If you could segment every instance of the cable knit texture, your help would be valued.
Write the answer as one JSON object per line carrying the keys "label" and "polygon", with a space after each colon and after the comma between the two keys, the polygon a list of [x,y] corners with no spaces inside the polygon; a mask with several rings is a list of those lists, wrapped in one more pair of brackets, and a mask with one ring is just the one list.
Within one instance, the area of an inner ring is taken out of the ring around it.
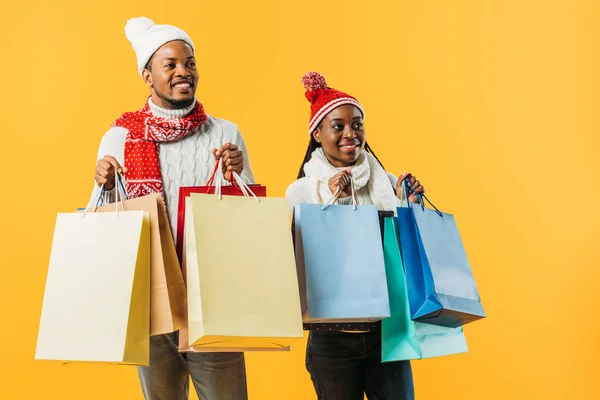
{"label": "cable knit texture", "polygon": [[[393,175],[386,173],[377,160],[370,154],[363,150],[359,156],[354,166],[350,167],[353,181],[357,204],[376,204],[379,210],[394,211],[401,203],[394,191],[397,178]],[[302,203],[322,204],[328,201],[333,195],[328,186],[329,179],[347,168],[337,168],[331,165],[323,152],[322,148],[318,148],[312,153],[311,158],[304,166],[305,177],[296,181],[289,186],[286,192],[286,198],[292,212],[295,206]],[[350,204],[350,198],[338,200],[338,204]]]}
{"label": "cable knit texture", "polygon": [[[208,180],[215,163],[211,150],[229,142],[235,144],[243,153],[243,163],[244,167],[241,177],[247,183],[254,183],[254,179],[249,162],[248,151],[244,140],[235,124],[226,120],[213,117],[209,115],[207,122],[194,132],[177,141],[159,143],[159,161],[164,189],[167,211],[173,235],[176,236],[176,228],[179,187],[184,186],[204,186]],[[98,161],[106,155],[114,156],[119,163],[123,165],[125,137],[128,129],[113,126],[102,138],[98,153]],[[177,110],[164,109],[156,105],[149,100],[149,106],[153,114],[160,117],[181,118],[189,113],[193,107]],[[105,202],[114,202],[114,189],[106,193]]]}

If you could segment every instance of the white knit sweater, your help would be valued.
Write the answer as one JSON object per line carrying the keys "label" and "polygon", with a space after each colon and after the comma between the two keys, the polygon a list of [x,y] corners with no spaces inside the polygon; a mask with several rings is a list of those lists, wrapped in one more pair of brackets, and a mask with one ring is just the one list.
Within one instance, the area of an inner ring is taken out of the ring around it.
{"label": "white knit sweater", "polygon": [[[165,194],[165,201],[172,231],[175,238],[179,187],[184,186],[201,186],[206,184],[214,167],[215,161],[210,151],[215,148],[219,148],[226,143],[234,143],[243,153],[243,170],[241,177],[247,183],[254,183],[254,177],[251,170],[246,144],[236,124],[226,120],[213,117],[209,115],[207,122],[200,127],[197,131],[187,135],[182,140],[159,143],[159,161]],[[101,141],[97,157],[98,161],[106,155],[113,156],[120,164],[124,166],[124,148],[125,140],[128,130],[121,127],[113,127],[106,132]],[[193,105],[185,109],[175,110],[169,110],[157,106],[148,100],[149,107],[154,115],[161,117],[182,118],[191,111]],[[114,189],[107,193],[105,201],[114,202]],[[92,199],[97,189],[95,188]]]}

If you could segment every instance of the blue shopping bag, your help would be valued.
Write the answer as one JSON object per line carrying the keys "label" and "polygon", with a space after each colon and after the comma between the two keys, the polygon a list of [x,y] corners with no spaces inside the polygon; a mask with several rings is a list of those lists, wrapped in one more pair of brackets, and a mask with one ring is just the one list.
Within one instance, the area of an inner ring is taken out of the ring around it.
{"label": "blue shopping bag", "polygon": [[382,361],[386,362],[436,357],[467,352],[468,349],[465,336],[461,327],[451,328],[413,321],[411,319],[405,275],[399,247],[398,224],[396,218],[386,218],[384,224],[384,256],[390,305],[391,317],[382,321]]}
{"label": "blue shopping bag", "polygon": [[408,207],[398,207],[397,212],[399,227],[402,259],[405,267],[411,313],[413,320],[449,327],[457,327],[485,317],[485,313],[464,247],[453,215],[441,212],[432,205],[434,209],[426,208],[423,202],[423,196],[419,196],[420,204],[415,206],[408,203]]}
{"label": "blue shopping bag", "polygon": [[347,205],[332,205],[325,208],[317,204],[301,204],[296,206],[294,212],[295,244],[301,302],[304,322],[310,323],[319,322],[371,322],[387,318],[390,314],[380,229],[376,205],[351,206]]}

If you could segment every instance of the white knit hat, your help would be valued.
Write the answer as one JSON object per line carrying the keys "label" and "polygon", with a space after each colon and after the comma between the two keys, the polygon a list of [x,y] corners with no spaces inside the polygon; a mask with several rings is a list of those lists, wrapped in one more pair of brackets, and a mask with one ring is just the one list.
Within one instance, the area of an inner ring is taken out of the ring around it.
{"label": "white knit hat", "polygon": [[194,49],[194,45],[190,37],[184,31],[177,27],[170,25],[156,25],[151,19],[143,17],[139,17],[128,20],[125,29],[126,37],[131,43],[137,57],[137,61],[138,71],[141,75],[148,61],[155,52],[164,44],[176,40],[181,40],[186,42]]}

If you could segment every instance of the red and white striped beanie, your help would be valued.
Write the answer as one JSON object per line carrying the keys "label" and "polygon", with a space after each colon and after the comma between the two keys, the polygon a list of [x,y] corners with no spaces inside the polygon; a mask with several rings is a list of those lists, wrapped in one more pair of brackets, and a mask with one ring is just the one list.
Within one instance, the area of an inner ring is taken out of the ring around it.
{"label": "red and white striped beanie", "polygon": [[308,133],[311,135],[318,125],[329,112],[342,105],[349,104],[356,106],[360,111],[364,119],[365,112],[359,102],[353,97],[347,94],[332,88],[328,87],[324,76],[316,72],[308,72],[303,76],[302,81],[306,91],[305,96],[311,104],[311,114]]}

